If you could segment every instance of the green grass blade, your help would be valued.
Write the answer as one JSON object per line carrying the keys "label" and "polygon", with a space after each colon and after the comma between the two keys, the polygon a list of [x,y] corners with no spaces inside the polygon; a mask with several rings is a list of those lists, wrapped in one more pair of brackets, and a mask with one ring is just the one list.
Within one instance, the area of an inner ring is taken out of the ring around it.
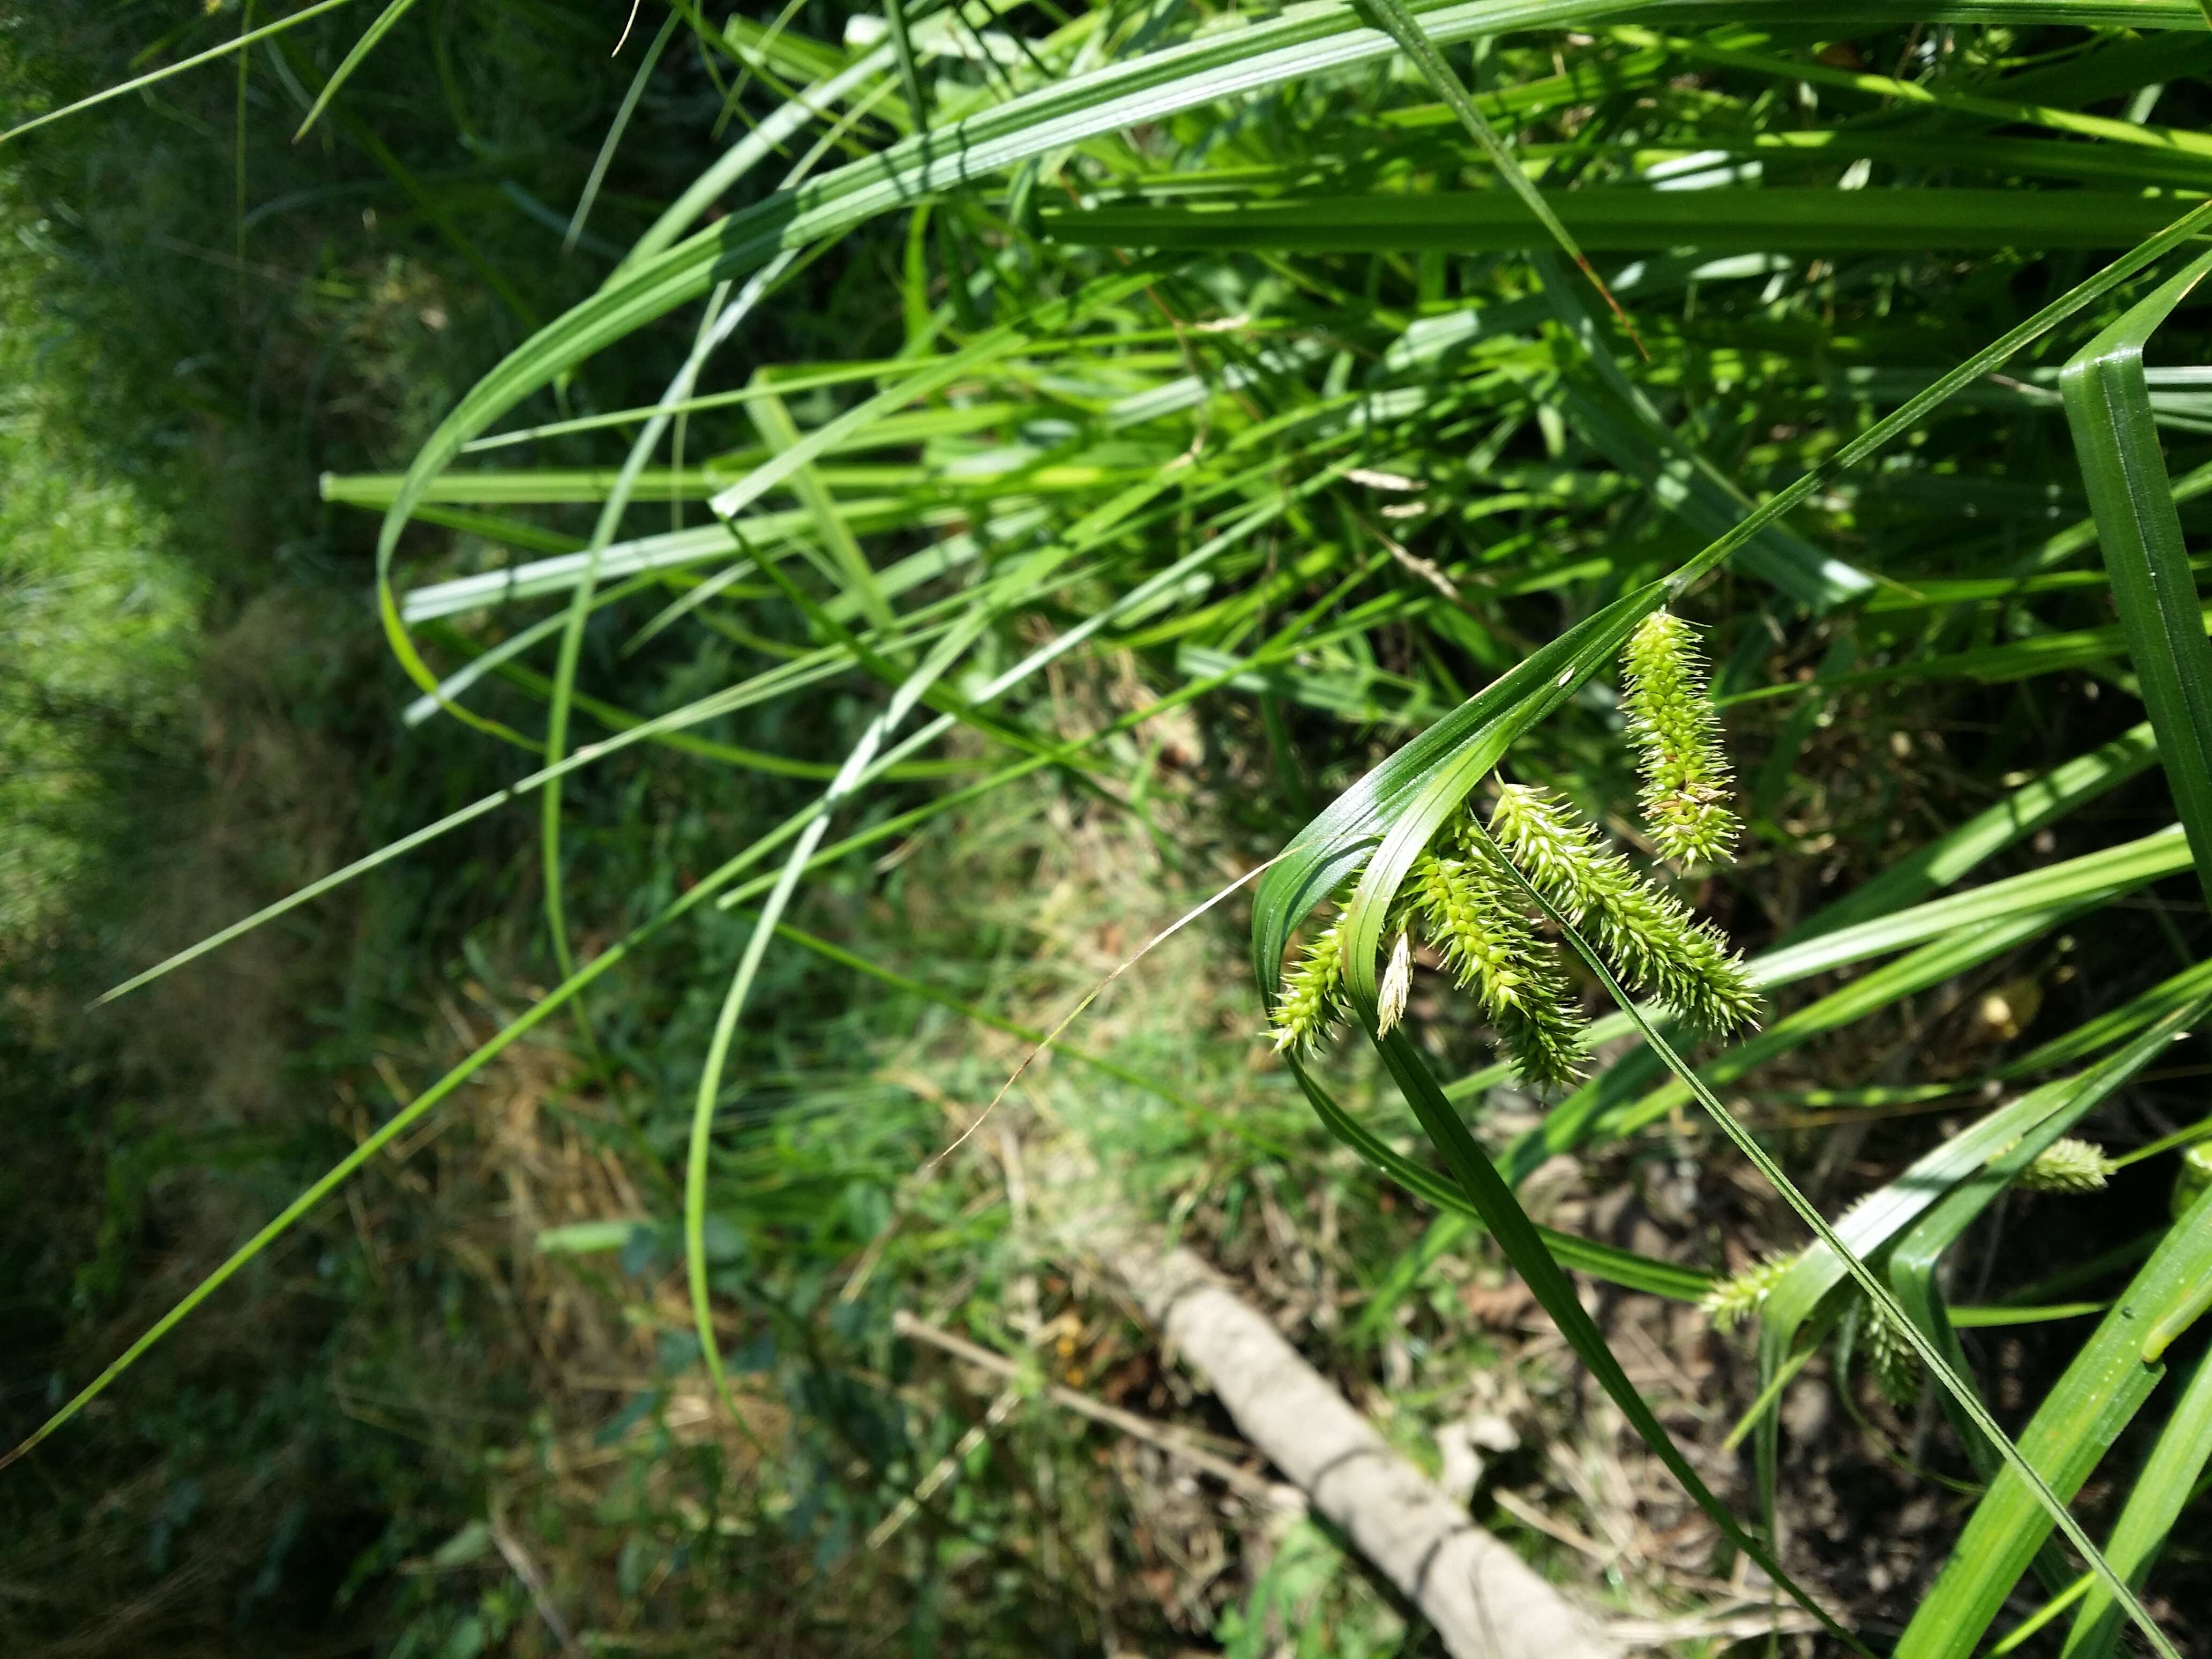
{"label": "green grass blade", "polygon": [[293,137],[295,143],[305,137],[336,94],[384,37],[402,19],[416,0],[394,0],[374,19],[354,45],[315,99]]}
{"label": "green grass blade", "polygon": [[[2171,219],[2171,202],[2118,191],[1949,189],[1837,191],[1791,185],[1664,192],[1622,186],[1538,194],[1562,229],[1593,252],[1660,253],[1692,247],[1705,253],[1802,252],[1830,256],[1854,252],[2127,247]],[[1046,240],[1066,245],[1175,250],[1266,250],[1320,254],[1396,251],[1507,252],[1541,246],[1538,234],[1513,197],[1496,191],[1451,191],[1422,195],[1385,194],[1040,209],[1040,231]]]}
{"label": "green grass blade", "polygon": [[346,3],[350,0],[321,0],[301,11],[240,34],[216,46],[161,69],[148,72],[0,132],[0,144],[67,117],[121,97],[246,48]]}
{"label": "green grass blade", "polygon": [[2082,805],[2138,775],[2158,759],[2157,738],[2153,726],[2147,721],[2021,787],[1993,805],[1864,881],[1850,894],[1824,908],[1800,930],[1800,937],[1821,935],[1915,902],[1930,890],[1951,884],[1995,854],[2019,843]]}
{"label": "green grass blade", "polygon": [[1597,290],[1644,356],[1650,357],[1626,314],[1545,197],[1532,184],[1430,39],[1422,24],[1401,0],[1368,0],[1369,7],[1423,74],[1494,167],[1511,192]]}
{"label": "green grass blade", "polygon": [[2212,1273],[2212,1192],[2206,1193],[2179,1222],[2045,1398],[2007,1463],[1972,1516],[1952,1557],[1898,1644],[1895,1659],[1967,1659],[2057,1519],[2091,1566],[2118,1610],[2124,1610],[2163,1655],[2175,1653],[2106,1557],[2092,1548],[2062,1500],[2071,1498],[2163,1376],[2164,1368],[2145,1352],[2145,1333],[2187,1306]]}
{"label": "green grass blade", "polygon": [[1048,303],[1020,322],[996,328],[957,351],[933,357],[921,368],[778,451],[713,499],[717,515],[730,520],[750,503],[834,447],[846,442],[903,405],[927,397],[994,362],[1025,347],[1036,336],[1068,330],[1099,309],[1117,304],[1158,279],[1156,272],[1120,272],[1090,284],[1072,296]]}
{"label": "green grass blade", "polygon": [[[1626,397],[1628,407],[1569,382],[1559,387],[1558,400],[1571,429],[1647,489],[1651,497],[1704,537],[1719,537],[1754,511],[1754,504],[1704,455],[1668,425],[1610,362],[1597,356],[1598,342],[1584,334],[1584,348]],[[1782,524],[1770,522],[1735,556],[1734,565],[1771,584],[1787,598],[1820,611],[1865,597],[1875,586],[1863,571],[1816,548]]]}
{"label": "green grass blade", "polygon": [[[1953,1327],[1968,1322],[1947,1308],[1937,1288],[1936,1271],[1944,1255],[2038,1154],[2142,1071],[2212,1007],[2212,999],[2201,994],[2189,1006],[2173,1011],[2118,1054],[2075,1078],[2054,1082],[2032,1093],[2013,1115],[2030,1121],[2014,1143],[2001,1149],[1983,1168],[1948,1191],[1898,1238],[1887,1261],[1887,1276],[1901,1308],[1947,1356],[1962,1379],[1972,1381],[1969,1363]],[[1984,1483],[1996,1479],[2002,1467],[1996,1454],[1948,1395],[1941,1400],[1972,1464]],[[2054,1589],[2066,1583],[2069,1570],[2055,1550],[2045,1548],[2034,1558],[2039,1575]],[[1863,1254],[1879,1241],[1861,1240]]]}
{"label": "green grass blade", "polygon": [[[563,254],[572,252],[580,238],[607,171],[651,76],[675,32],[684,20],[681,13],[672,9],[643,56],[599,150],[562,239]],[[411,0],[395,0],[395,5],[408,3]]]}
{"label": "green grass blade", "polygon": [[[815,521],[820,542],[831,556],[832,569],[872,625],[886,631],[895,627],[895,618],[877,578],[849,525],[811,465],[793,467],[787,480]],[[780,457],[798,447],[804,440],[780,398],[766,397],[748,403],[747,411],[772,456]]]}
{"label": "green grass blade", "polygon": [[[1735,1081],[1818,1037],[1855,1024],[1905,998],[1957,976],[1990,958],[2015,949],[2093,908],[2100,899],[2015,908],[1988,921],[1942,931],[1933,941],[1791,1012],[1703,1066],[1702,1075],[1715,1088]],[[1692,1091],[1673,1080],[1630,1104],[1615,1107],[1599,1118],[1593,1127],[1607,1139],[1625,1136],[1662,1119],[1691,1100]]]}
{"label": "green grass blade", "polygon": [[[2208,1460],[2212,1460],[2212,1358],[2200,1358],[2163,1431],[2146,1457],[2107,1543],[2107,1556],[2131,1585],[2141,1586],[2185,1504],[2195,1496]],[[2106,1659],[2116,1648],[2120,1630],[2118,1612],[2099,1583],[2092,1582],[2060,1659]]]}
{"label": "green grass blade", "polygon": [[763,903],[717,1014],[693,1103],[683,1189],[685,1262],[695,1325],[710,1378],[734,1416],[740,1416],[731,1394],[713,1322],[706,1238],[707,1183],[714,1115],[734,1038],[769,943],[830,824],[832,812],[862,787],[883,744],[936,681],[956,666],[993,617],[980,604],[965,623],[951,633],[932,650],[866,729],[812,811]]}
{"label": "green grass blade", "polygon": [[2212,266],[2212,252],[2191,263],[2069,361],[2061,384],[2127,647],[2159,744],[2160,757],[2206,892],[2212,897],[2212,647],[2156,433],[2142,360],[2149,336]]}
{"label": "green grass blade", "polygon": [[[1683,1302],[1697,1302],[1709,1291],[1712,1281],[1709,1274],[1531,1223],[1544,1248],[1562,1265],[1625,1288]],[[1439,1227],[1450,1221],[1482,1223],[1484,1213],[1462,1185],[1404,1157],[1342,1108],[1327,1091],[1316,1083],[1307,1094],[1326,1128],[1389,1179],[1447,1214],[1438,1219]],[[1431,1260],[1460,1236],[1455,1230],[1432,1249],[1425,1249],[1421,1259]],[[1370,1308],[1388,1308],[1391,1303],[1379,1293]]]}
{"label": "green grass blade", "polygon": [[719,692],[573,751],[555,766],[541,769],[430,823],[399,837],[201,939],[103,993],[92,1006],[98,1006],[119,999],[187,963],[213,951],[279,916],[536,790],[552,779],[584,768],[626,746],[718,718],[790,689],[793,681],[763,676],[758,680]]}
{"label": "green grass blade", "polygon": [[[672,419],[664,414],[648,420],[633,441],[629,455],[598,518],[562,629],[548,708],[544,753],[548,769],[557,768],[565,753],[568,722],[585,626],[590,617],[601,559],[627,507],[637,479]],[[729,296],[726,283],[718,289],[702,321],[690,350],[661,401],[677,404],[690,395],[711,353],[736,331],[790,261],[784,256],[757,271],[734,299]],[[562,788],[557,770],[540,796],[544,908],[549,935],[563,978],[574,975],[574,967],[565,911],[565,887],[562,852]],[[412,672],[422,666],[411,650],[405,664]],[[434,692],[434,679],[422,689]]]}
{"label": "green grass blade", "polygon": [[716,202],[784,143],[881,75],[890,64],[890,48],[887,46],[801,92],[762,118],[747,135],[700,175],[632,246],[617,269],[615,276],[659,255],[687,233]]}
{"label": "green grass blade", "polygon": [[929,127],[928,112],[908,29],[902,0],[885,0],[884,14],[891,49],[898,67],[902,87],[918,131],[926,133]]}
{"label": "green grass blade", "polygon": [[[2013,100],[1989,98],[1887,76],[1861,72],[1824,63],[1729,49],[1713,43],[1685,39],[1665,43],[1685,54],[1712,63],[1851,91],[1893,103],[1966,113],[2009,125],[2031,125],[2115,143],[2212,156],[2212,137],[2196,132],[2146,125],[2126,120]],[[1633,27],[1614,31],[1621,40],[1646,47],[1661,44],[1659,37]]]}
{"label": "green grass blade", "polygon": [[2178,973],[2060,1036],[2039,1044],[1999,1069],[1996,1075],[2000,1079],[2027,1076],[2079,1060],[2164,1017],[2212,988],[2212,958]]}

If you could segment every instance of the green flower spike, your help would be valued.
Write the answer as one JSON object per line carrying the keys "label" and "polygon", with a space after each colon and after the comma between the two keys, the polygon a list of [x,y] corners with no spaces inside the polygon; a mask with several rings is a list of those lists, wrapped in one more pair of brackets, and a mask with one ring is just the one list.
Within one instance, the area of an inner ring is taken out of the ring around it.
{"label": "green flower spike", "polygon": [[1528,919],[1525,896],[1486,842],[1476,842],[1457,859],[1424,854],[1408,873],[1405,891],[1425,933],[1436,944],[1456,984],[1472,994],[1496,1029],[1517,1073],[1530,1085],[1570,1087],[1581,1075],[1582,1024],[1567,1004],[1567,988]]}
{"label": "green flower spike", "polygon": [[1342,988],[1341,923],[1340,920],[1316,936],[1294,968],[1285,975],[1274,1013],[1275,1051],[1310,1052],[1326,1037],[1338,1010]]}
{"label": "green flower spike", "polygon": [[2104,1189],[2114,1166],[2100,1146],[2082,1139],[2069,1137],[2056,1140],[2036,1157],[2019,1176],[2017,1183],[2027,1190],[2052,1193],[2083,1194]]}
{"label": "green flower spike", "polygon": [[1705,669],[1691,626],[1666,611],[1647,616],[1629,640],[1623,656],[1627,731],[1644,781],[1640,803],[1654,841],[1666,858],[1685,866],[1711,864],[1728,858],[1738,833],[1738,823],[1724,803],[1733,783],[1707,688]]}
{"label": "green flower spike", "polygon": [[1741,961],[1720,933],[1638,873],[1621,857],[1601,850],[1594,827],[1580,822],[1557,799],[1526,786],[1505,786],[1500,792],[1490,826],[1509,856],[1571,924],[1591,923],[1598,949],[1634,988],[1666,1003],[1695,1026],[1718,1035],[1755,1023],[1760,1004]]}
{"label": "green flower spike", "polygon": [[1698,1304],[1716,1324],[1732,1328],[1755,1315],[1780,1281],[1799,1258],[1794,1255],[1771,1253],[1759,1261],[1726,1279],[1717,1280]]}
{"label": "green flower spike", "polygon": [[1869,1370],[1887,1401],[1899,1411],[1907,1410],[1917,1401],[1923,1383],[1923,1363],[1893,1320],[1869,1303],[1862,1304],[1860,1329]]}

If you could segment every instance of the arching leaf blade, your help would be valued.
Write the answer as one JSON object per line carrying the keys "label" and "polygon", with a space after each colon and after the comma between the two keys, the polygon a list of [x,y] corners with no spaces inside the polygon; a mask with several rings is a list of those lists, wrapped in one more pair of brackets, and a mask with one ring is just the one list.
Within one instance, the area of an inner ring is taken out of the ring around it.
{"label": "arching leaf blade", "polygon": [[2151,334],[2212,268],[2212,252],[2192,262],[2072,357],[2061,375],[2062,390],[2128,651],[2159,743],[2160,758],[2207,896],[2212,897],[2212,650],[2152,410],[2142,356]]}

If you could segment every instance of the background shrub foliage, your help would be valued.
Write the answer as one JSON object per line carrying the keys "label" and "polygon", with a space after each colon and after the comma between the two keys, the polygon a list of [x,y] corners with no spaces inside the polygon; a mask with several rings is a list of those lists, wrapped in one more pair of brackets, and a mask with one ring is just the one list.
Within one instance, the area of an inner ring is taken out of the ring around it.
{"label": "background shrub foliage", "polygon": [[[2185,1650],[2202,1639],[2212,1201],[2197,1170],[2212,842],[2212,663],[2187,540],[2212,477],[2196,284],[2212,218],[2206,15],[2180,0],[1681,3],[965,4],[745,14],[538,1],[145,3],[0,6],[8,118],[142,83],[6,142],[0,957],[9,971],[10,1423],[40,1443],[0,1480],[21,1554],[0,1615],[23,1649],[179,1652],[279,1638],[392,1652],[989,1650],[1419,1650],[1429,1638],[1321,1532],[1269,1528],[892,1337],[904,1308],[1157,1413],[1202,1413],[1053,1233],[1054,1161],[1077,1158],[1261,1285],[1311,1280],[1300,1339],[1417,1452],[1481,1389],[1535,1389],[1523,1420],[1653,1473],[1611,1510],[1646,1538],[1590,1594],[1646,1614],[1708,1608],[1729,1582],[1790,1631],[1826,1617],[1896,1652]],[[1679,1030],[1534,857],[1553,811],[1601,826],[1607,881],[1709,952],[1729,1006]],[[1228,905],[1146,964],[989,1122],[977,1115],[1056,1011],[1188,908],[1287,848],[1253,890],[1248,970]],[[1484,1322],[1508,1266],[1566,1340],[1544,1358]],[[1651,1312],[1703,1387],[1624,1367],[1626,1304]],[[1653,645],[1663,603],[1711,657],[1711,714]],[[1339,994],[1352,1032],[1317,1054],[1295,1038]],[[1510,1531],[1527,1506],[1492,1474],[1477,1510]],[[1594,1316],[1571,1273],[1633,1293]],[[1406,915],[1429,939],[1382,988]],[[1506,908],[1558,939],[1481,933]],[[1791,1407],[1822,1378],[1844,1417]]]}

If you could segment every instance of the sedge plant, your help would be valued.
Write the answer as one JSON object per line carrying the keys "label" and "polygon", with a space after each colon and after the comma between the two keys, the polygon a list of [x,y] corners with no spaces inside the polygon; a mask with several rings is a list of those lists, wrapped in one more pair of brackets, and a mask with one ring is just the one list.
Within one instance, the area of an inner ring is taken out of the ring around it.
{"label": "sedge plant", "polygon": [[[1971,1652],[2057,1534],[2087,1568],[2071,1651],[2110,1651],[2123,1620],[2170,1654],[2138,1589],[2180,1525],[2212,1431],[2169,1375],[2212,1244],[2199,1194],[2104,1287],[2114,1307],[2087,1336],[2044,1321],[2063,1366],[2020,1437],[1999,1427],[1934,1271],[2009,1188],[2065,1186],[2087,1207],[2118,1158],[2052,1150],[2203,1013],[2201,965],[2135,953],[2069,981],[2040,1027],[1972,1077],[1844,1078],[1823,1110],[1881,1115],[1915,1090],[1958,1092],[1961,1123],[1831,1223],[1730,1103],[1838,1032],[1881,1030],[1948,987],[2037,962],[2173,878],[2212,877],[2212,667],[2182,514],[2212,489],[2201,388],[2143,360],[2153,336],[2189,340],[2212,172],[2197,85],[2212,35],[2193,4],[1901,3],[1838,22],[1753,4],[1719,15],[1574,0],[1167,15],[1114,0],[1075,12],[970,0],[842,40],[672,7],[659,62],[701,66],[750,129],[660,200],[592,290],[508,350],[397,471],[326,479],[332,504],[377,515],[376,601],[417,719],[461,719],[514,760],[482,797],[131,981],[132,986],[518,799],[542,800],[548,994],[401,1109],[37,1432],[49,1435],[290,1224],[512,1044],[620,994],[617,971],[709,914],[746,927],[684,1108],[663,1132],[702,1357],[720,1376],[708,1220],[722,1213],[725,1087],[775,1017],[761,975],[810,893],[1023,777],[1142,823],[1154,759],[1134,738],[1161,714],[1196,708],[1275,767],[1237,780],[1281,818],[1255,905],[1254,974],[1290,1075],[1327,1127],[1458,1230],[1486,1231],[1724,1540],[1789,1580],[1765,1513],[1738,1514],[1707,1486],[1581,1309],[1568,1269],[1598,1271],[1753,1322],[1766,1384],[1851,1311],[1903,1392],[1909,1355],[1986,1488],[1899,1648],[1913,1656]],[[1812,1243],[1738,1284],[1535,1228],[1515,1189],[1546,1158],[1656,1135],[1693,1105],[1803,1223]],[[577,802],[556,787],[591,768],[714,766],[779,801],[777,817],[592,954],[573,948]],[[1492,1063],[1443,1079],[1406,1030],[1420,954],[1430,951],[1498,1037]],[[1328,1030],[1364,1033],[1432,1156],[1414,1157],[1342,1108],[1320,1076]],[[1840,872],[1729,940],[1676,895],[1678,878],[1753,894],[1777,866]],[[1136,662],[1151,700],[1071,734],[1050,688],[1068,663]],[[818,701],[833,686],[863,711],[832,746],[738,742],[733,714]],[[824,274],[887,283],[860,337],[783,351]],[[2122,1425],[2158,1445],[2157,1472],[2095,1512],[2069,1507]],[[1552,1096],[1544,1120],[1492,1153],[1468,1121],[1509,1081]],[[683,368],[644,400],[584,397],[648,341]],[[329,41],[301,116],[349,110],[351,36]],[[1626,769],[1652,869],[1602,836]],[[1762,1510],[1778,1505],[1778,1422],[1764,1411],[1754,1450]],[[1942,795],[1926,740],[1948,734],[1972,787]],[[1741,783],[1717,742],[1720,709],[1747,747]],[[434,9],[387,9],[389,41]]]}

